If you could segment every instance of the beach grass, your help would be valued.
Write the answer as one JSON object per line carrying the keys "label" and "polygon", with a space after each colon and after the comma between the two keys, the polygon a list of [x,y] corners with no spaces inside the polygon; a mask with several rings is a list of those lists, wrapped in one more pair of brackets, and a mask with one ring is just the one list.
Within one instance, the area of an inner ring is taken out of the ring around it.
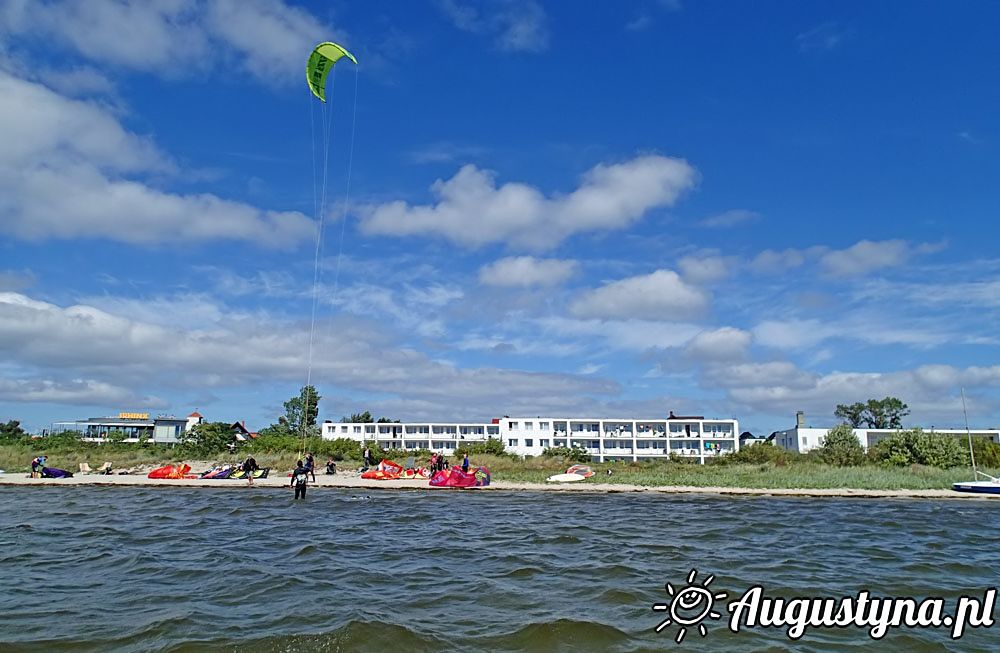
{"label": "beach grass", "polygon": [[[885,467],[874,465],[850,467],[836,467],[817,462],[805,461],[782,465],[772,463],[752,464],[703,465],[655,461],[634,463],[589,463],[596,473],[594,479],[602,483],[644,486],[726,487],[764,489],[832,489],[847,488],[879,490],[926,489],[950,489],[952,483],[971,479],[971,470],[964,468],[942,469],[916,465],[905,467]],[[565,471],[566,465],[538,459],[519,461],[499,459],[489,460],[485,456],[475,462],[489,466],[495,480],[544,483],[548,476]],[[995,476],[997,471],[987,471]]]}
{"label": "beach grass", "polygon": [[[665,461],[589,463],[596,473],[591,482],[649,487],[662,486],[722,487],[757,489],[836,489],[849,488],[871,490],[950,489],[952,483],[972,479],[971,470],[962,467],[946,469],[916,465],[905,467],[886,467],[871,464],[853,467],[836,467],[813,460],[798,460],[788,464],[762,463],[712,464],[704,465]],[[72,447],[42,448],[37,442],[0,445],[0,468],[12,473],[29,471],[31,458],[43,452],[49,456],[49,466],[76,472],[80,463],[87,462],[92,469],[111,461],[115,470],[130,470],[137,472],[165,464],[188,462],[196,473],[214,464],[239,462],[245,455],[241,453],[203,456],[196,460],[180,458],[177,450],[168,447],[81,443]],[[484,465],[490,469],[494,480],[524,483],[544,483],[547,477],[564,471],[573,462],[557,458],[541,457],[522,459],[506,456],[477,455],[472,457],[473,466]],[[259,466],[282,471],[293,469],[298,458],[298,452],[255,453]],[[357,460],[337,461],[338,470],[356,471],[362,464]],[[318,472],[323,469],[326,459],[317,459]],[[1000,475],[1000,470],[984,470],[993,475]],[[405,452],[400,452],[397,462],[401,462]],[[416,460],[418,465],[427,464],[422,460]]]}

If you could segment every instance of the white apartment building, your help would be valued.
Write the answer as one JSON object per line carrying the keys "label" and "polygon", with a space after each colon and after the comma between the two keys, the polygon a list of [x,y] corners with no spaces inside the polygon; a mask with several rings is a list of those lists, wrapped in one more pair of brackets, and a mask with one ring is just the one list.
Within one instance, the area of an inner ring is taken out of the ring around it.
{"label": "white apartment building", "polygon": [[579,447],[585,449],[595,462],[665,458],[674,455],[704,463],[706,459],[737,451],[739,429],[737,419],[707,419],[701,416],[675,417],[664,419],[541,417],[506,417],[486,423],[339,423],[325,422],[321,433],[324,439],[348,438],[360,441],[374,441],[383,449],[427,449],[450,455],[462,441],[481,442],[489,438],[500,439],[509,453],[536,456],[551,447]]}
{"label": "white apartment building", "polygon": [[[796,426],[790,429],[774,432],[774,445],[801,453],[806,453],[822,446],[825,439],[832,427],[824,428],[806,427],[804,413],[800,411],[796,413]],[[880,440],[890,437],[894,433],[907,429],[880,429],[854,428],[853,431],[865,451]],[[974,438],[984,438],[1000,444],[1000,429],[972,429],[968,432]],[[933,427],[924,430],[938,434],[950,435],[956,437],[967,438],[967,433],[965,429],[938,429]]]}

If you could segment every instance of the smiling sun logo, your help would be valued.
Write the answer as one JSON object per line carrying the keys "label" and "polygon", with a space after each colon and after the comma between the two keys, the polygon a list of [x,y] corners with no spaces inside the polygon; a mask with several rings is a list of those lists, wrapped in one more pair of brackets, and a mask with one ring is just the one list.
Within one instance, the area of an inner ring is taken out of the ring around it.
{"label": "smiling sun logo", "polygon": [[708,588],[715,577],[710,575],[701,583],[697,583],[697,570],[692,569],[687,577],[687,585],[676,590],[670,582],[665,584],[666,591],[670,598],[670,603],[653,604],[652,610],[658,612],[667,612],[668,616],[656,627],[655,631],[659,633],[668,626],[677,624],[678,630],[675,641],[679,645],[683,640],[689,627],[697,626],[699,634],[704,638],[707,634],[707,630],[703,622],[707,619],[717,620],[721,619],[721,614],[713,610],[715,600],[725,599],[726,592],[713,593]]}

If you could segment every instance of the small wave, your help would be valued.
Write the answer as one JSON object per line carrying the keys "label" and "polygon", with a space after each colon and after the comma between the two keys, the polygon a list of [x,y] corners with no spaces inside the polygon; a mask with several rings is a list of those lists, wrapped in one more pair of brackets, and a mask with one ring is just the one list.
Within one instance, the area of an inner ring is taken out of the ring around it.
{"label": "small wave", "polygon": [[521,567],[499,575],[501,578],[520,579],[532,577],[536,575],[546,573],[541,568],[535,567]]}
{"label": "small wave", "polygon": [[531,540],[532,544],[579,544],[582,540],[577,536],[565,534],[561,534],[556,536],[537,536]]}
{"label": "small wave", "polygon": [[449,642],[429,635],[423,635],[404,626],[376,621],[372,622],[352,620],[343,626],[327,633],[305,635],[301,634],[277,635],[242,641],[220,640],[184,643],[165,649],[164,653],[198,653],[206,651],[229,651],[252,650],[256,653],[352,653],[358,651],[406,651],[410,653],[436,653],[451,647]]}
{"label": "small wave", "polygon": [[316,553],[320,549],[315,545],[311,544],[307,544],[299,548],[293,555],[293,557],[300,557]]}
{"label": "small wave", "polygon": [[492,650],[505,651],[544,651],[548,652],[588,650],[593,651],[612,651],[629,643],[633,639],[630,635],[610,625],[592,622],[562,619],[547,623],[532,623],[511,633],[494,638]]}

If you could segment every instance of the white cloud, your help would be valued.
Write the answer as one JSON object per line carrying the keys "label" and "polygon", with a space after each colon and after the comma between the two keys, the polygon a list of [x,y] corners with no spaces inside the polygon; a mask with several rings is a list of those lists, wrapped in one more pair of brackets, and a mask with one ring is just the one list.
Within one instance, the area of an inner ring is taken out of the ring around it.
{"label": "white cloud", "polygon": [[738,260],[734,257],[721,256],[713,250],[708,250],[683,257],[678,261],[678,265],[685,280],[697,284],[711,284],[722,280],[730,276],[738,264]]}
{"label": "white cloud", "polygon": [[641,13],[627,23],[626,22],[625,29],[631,31],[642,31],[647,29],[651,26],[653,21],[649,14],[645,13]]}
{"label": "white cloud", "polygon": [[209,194],[183,195],[161,191],[138,181],[121,177],[125,174],[170,172],[175,166],[150,140],[128,132],[108,111],[90,103],[60,96],[42,86],[0,72],[0,157],[0,232],[24,239],[99,237],[137,244],[215,239],[248,240],[267,247],[288,248],[315,236],[314,222],[300,213],[265,210]]}
{"label": "white cloud", "polygon": [[698,225],[707,228],[728,228],[755,221],[760,219],[760,214],[756,212],[744,209],[733,209],[709,217],[701,220]]}
{"label": "white cloud", "polygon": [[[101,389],[108,397],[104,402],[120,403],[111,386],[144,393],[156,388],[198,390],[278,382],[301,383],[307,368],[308,327],[275,316],[242,314],[234,310],[220,309],[218,320],[198,328],[167,326],[142,321],[84,304],[63,307],[15,293],[0,293],[0,356],[10,365],[36,370],[35,379],[66,375],[62,383],[107,384],[90,386],[92,394]],[[492,368],[465,369],[430,359],[414,350],[394,347],[377,325],[380,315],[375,322],[340,319],[328,329],[317,329],[312,370],[316,385],[379,396],[387,403],[401,398],[422,403],[436,419],[478,419],[517,406],[534,413],[548,406],[581,408],[596,397],[618,393],[616,383],[592,376],[525,372]],[[125,302],[110,302],[108,309],[132,311],[137,307]],[[209,321],[212,313],[204,309],[203,313]]]}
{"label": "white cloud", "polygon": [[739,390],[750,389],[781,387],[790,390],[800,390],[814,387],[818,375],[801,370],[791,362],[783,361],[773,361],[771,362],[759,362],[728,365],[717,374],[711,376],[711,382],[725,387]]}
{"label": "white cloud", "polygon": [[834,22],[830,22],[800,33],[795,38],[801,51],[818,50],[833,50],[852,34],[849,30]]}
{"label": "white cloud", "polygon": [[[948,365],[930,365],[890,372],[835,372],[819,374],[805,372],[788,363],[768,363],[755,370],[738,370],[712,378],[713,383],[720,379],[727,384],[729,397],[747,410],[763,413],[785,413],[791,420],[795,410],[803,410],[814,417],[807,422],[820,426],[834,425],[833,409],[838,404],[894,395],[909,404],[913,412],[907,423],[928,426],[936,423],[937,427],[957,426],[961,421],[961,407],[958,392],[959,387],[973,388],[976,393],[1000,386],[1000,366],[960,368]],[[982,406],[983,413],[998,408],[994,399],[992,406]]]}
{"label": "white cloud", "polygon": [[925,243],[915,247],[906,241],[898,240],[875,241],[863,240],[846,249],[827,252],[820,257],[820,265],[831,275],[837,277],[850,277],[863,276],[876,270],[904,265],[915,254],[928,254],[937,252],[944,248],[944,243],[935,244]]}
{"label": "white cloud", "polygon": [[483,285],[514,287],[545,286],[559,285],[574,275],[578,268],[578,263],[572,260],[540,259],[528,256],[502,258],[479,269],[479,280]]}
{"label": "white cloud", "polygon": [[986,279],[988,280],[920,283],[904,282],[892,282],[884,280],[874,281],[856,293],[860,298],[880,302],[900,302],[901,300],[918,305],[935,307],[948,306],[967,307],[974,306],[979,310],[987,308],[1000,308],[1000,279]]}
{"label": "white cloud", "polygon": [[749,269],[760,274],[780,274],[802,266],[808,262],[817,262],[825,273],[834,278],[847,278],[864,276],[877,270],[899,267],[909,262],[914,256],[933,254],[946,248],[946,242],[913,244],[901,239],[880,241],[862,240],[844,249],[835,250],[825,246],[815,246],[802,249],[764,250],[749,262]]}
{"label": "white cloud", "polygon": [[593,318],[656,320],[682,322],[700,314],[707,308],[710,299],[704,292],[687,284],[672,270],[658,270],[650,274],[632,277],[608,283],[601,287],[587,292],[572,303],[570,307],[571,312],[578,317]]}
{"label": "white cloud", "polygon": [[366,283],[361,283],[341,288],[334,294],[331,290],[326,293],[326,300],[342,309],[363,316],[375,316],[379,319],[391,318],[396,325],[410,332],[425,337],[442,337],[448,332],[446,316],[442,309],[464,297],[463,291],[455,286],[438,284],[433,284],[423,287],[405,284],[401,292],[395,289]]}
{"label": "white cloud", "polygon": [[527,1],[521,1],[513,4],[499,16],[501,31],[498,37],[498,44],[502,49],[512,51],[539,52],[546,50],[549,44],[549,36],[546,23],[546,14],[540,5],[535,2]]}
{"label": "white cloud", "polygon": [[130,389],[90,379],[55,380],[51,379],[0,379],[0,397],[1,401],[120,407],[124,405],[137,409],[159,409],[167,407],[167,402],[155,396],[138,396]]}
{"label": "white cloud", "polygon": [[733,327],[724,327],[711,331],[703,331],[694,337],[685,347],[685,352],[691,357],[697,360],[710,361],[736,361],[742,359],[751,343],[753,337],[749,332]]}
{"label": "white cloud", "polygon": [[275,83],[287,84],[301,81],[294,73],[304,65],[304,56],[318,41],[331,38],[342,39],[344,34],[324,26],[308,12],[278,0],[147,0],[140,2],[111,0],[69,1],[15,3],[0,13],[0,32],[11,35],[55,38],[70,45],[90,60],[173,77],[219,69],[228,72],[237,69],[244,75]]}
{"label": "white cloud", "polygon": [[832,325],[813,319],[807,320],[787,319],[785,320],[767,320],[763,321],[753,328],[753,336],[760,345],[786,350],[805,349],[813,347],[826,339],[838,335],[837,329]]}
{"label": "white cloud", "polygon": [[485,152],[485,148],[479,146],[463,145],[445,141],[430,143],[406,153],[405,158],[413,163],[418,164],[449,163],[461,158],[477,157]]}
{"label": "white cloud", "polygon": [[32,271],[26,269],[21,271],[13,270],[0,270],[0,292],[9,291],[18,291],[34,285],[36,278]]}
{"label": "white cloud", "polygon": [[826,248],[815,248],[804,250],[790,248],[779,251],[769,249],[761,252],[750,262],[749,266],[751,270],[759,274],[780,274],[803,265],[809,257],[821,251],[826,251]]}
{"label": "white cloud", "polygon": [[555,338],[560,342],[574,338],[584,339],[577,351],[591,351],[592,345],[588,342],[598,338],[613,349],[641,352],[652,349],[665,349],[682,346],[696,336],[701,329],[696,325],[680,322],[666,322],[634,318],[616,319],[576,319],[561,317],[549,317],[536,320],[545,335]]}
{"label": "white cloud", "polygon": [[473,33],[490,35],[500,49],[511,51],[538,52],[546,50],[549,43],[546,14],[540,4],[531,0],[511,0],[489,3],[481,10],[475,6],[454,0],[439,0],[438,5],[441,10],[457,29]]}
{"label": "white cloud", "polygon": [[889,315],[882,311],[856,312],[845,318],[832,318],[828,320],[807,319],[765,320],[753,328],[754,339],[761,345],[784,350],[807,350],[826,340],[839,338],[874,345],[892,345],[896,344],[922,348],[929,348],[952,343],[968,344],[969,340],[960,333],[944,330],[934,325],[926,326],[918,319],[908,321],[909,326],[901,326]]}
{"label": "white cloud", "polygon": [[463,166],[452,179],[436,181],[431,188],[438,201],[432,205],[411,206],[401,200],[371,207],[363,211],[361,229],[367,234],[403,236],[421,234],[442,236],[460,245],[478,247],[493,242],[507,242],[520,247],[539,249],[552,247],[573,234],[599,230],[624,228],[636,222],[651,209],[672,205],[682,193],[694,186],[698,175],[686,161],[648,154],[619,164],[597,165],[584,175],[581,185],[571,193],[547,198],[537,188],[521,183],[509,183],[497,188],[493,174],[471,165]]}

